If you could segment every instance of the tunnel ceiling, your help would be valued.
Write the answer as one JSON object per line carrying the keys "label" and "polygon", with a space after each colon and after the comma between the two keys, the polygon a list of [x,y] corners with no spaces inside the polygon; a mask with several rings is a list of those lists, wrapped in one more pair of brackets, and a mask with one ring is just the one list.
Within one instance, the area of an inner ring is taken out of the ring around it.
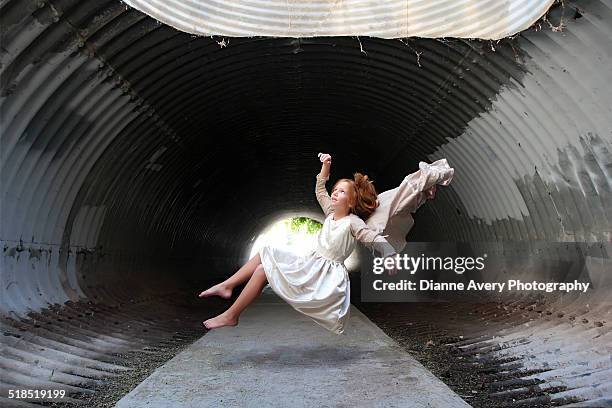
{"label": "tunnel ceiling", "polygon": [[[452,187],[440,192],[436,203],[423,210],[412,234],[415,240],[495,240],[610,241],[612,229],[610,91],[610,69],[611,10],[608,2],[592,1],[555,6],[545,18],[516,38],[498,41],[411,38],[394,40],[363,37],[274,38],[198,37],[175,30],[118,1],[13,1],[1,3],[2,33],[2,234],[6,282],[17,282],[3,288],[7,309],[20,311],[82,295],[115,279],[127,279],[157,268],[119,268],[115,265],[142,265],[155,259],[211,258],[215,270],[237,262],[257,233],[282,212],[306,213],[318,211],[313,191],[319,150],[334,154],[333,177],[350,176],[355,170],[370,174],[380,191],[396,186],[423,161],[446,157],[457,172]],[[78,257],[89,256],[85,267]],[[30,257],[17,256],[26,249]]]}
{"label": "tunnel ceiling", "polygon": [[263,0],[249,1],[235,0],[228,4],[221,2],[205,0],[125,0],[127,4],[179,30],[199,35],[299,37],[340,36],[358,35],[385,38],[424,37],[429,38],[451,37],[493,39],[500,39],[514,34],[528,28],[548,10],[555,0],[534,0],[527,2],[520,0],[478,0],[467,2],[459,0],[390,0],[375,2],[351,1],[309,1]]}

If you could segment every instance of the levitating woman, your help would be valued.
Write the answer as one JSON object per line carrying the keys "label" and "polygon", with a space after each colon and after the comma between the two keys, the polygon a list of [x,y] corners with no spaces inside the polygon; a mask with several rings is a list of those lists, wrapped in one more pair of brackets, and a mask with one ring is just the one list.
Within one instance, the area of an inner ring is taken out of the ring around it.
{"label": "levitating woman", "polygon": [[[298,311],[312,318],[316,323],[337,334],[343,334],[349,317],[350,303],[350,280],[344,261],[353,252],[357,240],[383,257],[392,257],[404,248],[405,236],[412,225],[410,213],[415,211],[425,200],[434,198],[436,184],[448,185],[452,176],[452,170],[443,162],[441,168],[421,162],[419,171],[408,176],[399,187],[381,194],[380,201],[372,182],[366,175],[355,173],[353,179],[340,179],[333,185],[331,197],[324,186],[330,175],[331,158],[329,154],[319,153],[322,168],[316,179],[315,195],[326,217],[317,239],[315,248],[304,256],[267,244],[231,277],[201,293],[199,297],[218,296],[227,299],[231,297],[233,288],[242,283],[248,281],[242,292],[229,309],[203,323],[208,330],[226,326],[236,326],[244,309],[257,298],[265,285],[269,283],[274,292]],[[365,221],[377,211],[369,226]],[[396,268],[391,267],[388,274],[396,274]],[[391,231],[389,240],[382,234]]]}

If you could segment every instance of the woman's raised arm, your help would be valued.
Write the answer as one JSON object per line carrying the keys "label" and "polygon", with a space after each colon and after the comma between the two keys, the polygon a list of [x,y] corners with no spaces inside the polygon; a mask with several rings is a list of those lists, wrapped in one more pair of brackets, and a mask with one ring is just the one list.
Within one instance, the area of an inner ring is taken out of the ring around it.
{"label": "woman's raised arm", "polygon": [[328,179],[330,174],[331,160],[331,155],[323,153],[319,153],[318,155],[319,159],[322,163],[322,165],[320,173],[321,174],[323,178]]}
{"label": "woman's raised arm", "polygon": [[319,158],[322,163],[322,167],[320,173],[316,177],[316,181],[315,194],[318,201],[326,217],[330,215],[333,211],[331,199],[325,187],[325,183],[329,178],[331,163],[331,156],[328,154],[319,153]]}

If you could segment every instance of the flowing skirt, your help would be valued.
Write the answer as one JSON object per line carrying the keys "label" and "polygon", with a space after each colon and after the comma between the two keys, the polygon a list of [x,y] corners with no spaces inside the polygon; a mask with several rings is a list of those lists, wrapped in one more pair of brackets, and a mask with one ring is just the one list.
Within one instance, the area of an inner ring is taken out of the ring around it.
{"label": "flowing skirt", "polygon": [[299,312],[312,318],[316,323],[337,334],[343,333],[350,314],[350,282],[348,272],[343,263],[333,261],[322,256],[314,250],[305,255],[299,255],[284,249],[268,245],[262,247],[259,252],[263,267],[269,284],[273,291]]}

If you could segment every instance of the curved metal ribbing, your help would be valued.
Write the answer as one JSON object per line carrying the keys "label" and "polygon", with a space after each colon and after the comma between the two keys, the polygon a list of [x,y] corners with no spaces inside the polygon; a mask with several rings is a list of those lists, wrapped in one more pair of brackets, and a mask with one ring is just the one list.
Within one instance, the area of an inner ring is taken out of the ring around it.
{"label": "curved metal ribbing", "polygon": [[[196,37],[174,30],[117,1],[6,1],[1,2],[1,201],[2,279],[0,288],[3,346],[10,348],[1,370],[11,370],[12,383],[1,382],[3,391],[16,384],[49,385],[20,353],[36,356],[36,343],[45,342],[57,351],[44,357],[45,364],[67,374],[62,348],[78,355],[85,344],[71,340],[62,324],[45,331],[33,326],[31,313],[46,313],[49,306],[92,301],[112,307],[134,300],[155,303],[191,282],[226,275],[237,268],[258,232],[282,214],[315,214],[318,210],[313,192],[319,150],[334,153],[334,177],[346,176],[357,170],[370,174],[380,191],[397,185],[405,175],[416,170],[419,161],[446,157],[457,173],[451,187],[440,189],[437,200],[419,210],[411,241],[471,241],[473,251],[504,252],[517,259],[541,259],[542,263],[525,267],[511,259],[490,280],[512,277],[551,280],[579,277],[592,281],[595,291],[576,297],[548,297],[542,302],[557,320],[531,322],[509,319],[498,343],[521,343],[502,352],[525,357],[525,365],[562,364],[546,381],[560,381],[574,395],[587,400],[610,397],[608,300],[612,223],[612,170],[611,71],[612,7],[605,1],[569,2],[552,10],[544,21],[513,39],[492,42],[455,39],[410,39],[388,40],[365,37],[270,38]],[[542,340],[523,345],[521,338],[572,338],[555,346],[569,357],[555,360]],[[534,299],[502,297],[490,299],[505,304],[530,304]],[[575,378],[586,374],[602,380],[586,386]],[[78,384],[77,378],[57,377],[55,385]],[[93,326],[79,341],[98,335],[104,326]],[[93,369],[102,359],[83,351]],[[20,341],[12,342],[20,324],[27,325]],[[577,258],[581,261],[578,271],[565,266]]]}
{"label": "curved metal ribbing", "polygon": [[548,11],[554,0],[478,0],[467,3],[451,0],[431,0],[426,2],[411,0],[388,0],[380,2],[367,2],[346,0],[338,2],[304,1],[295,3],[279,0],[233,1],[230,6],[224,2],[195,0],[126,0],[127,4],[165,23],[182,31],[199,35],[256,36],[276,36],[299,37],[363,35],[384,38],[420,37],[432,38],[447,37],[496,39],[509,36],[528,28]]}

